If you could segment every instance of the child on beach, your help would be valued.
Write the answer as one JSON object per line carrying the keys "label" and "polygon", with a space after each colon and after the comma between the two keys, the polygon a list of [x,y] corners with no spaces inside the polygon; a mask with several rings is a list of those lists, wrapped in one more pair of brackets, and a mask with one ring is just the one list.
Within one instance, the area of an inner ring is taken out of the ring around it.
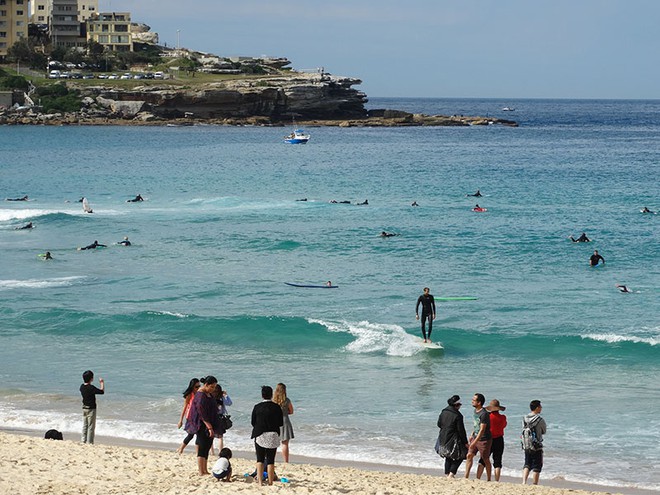
{"label": "child on beach", "polygon": [[91,384],[94,378],[94,374],[90,369],[83,373],[82,377],[84,383],[80,386],[80,390],[82,397],[83,418],[82,443],[88,443],[93,444],[94,442],[96,419],[96,395],[104,394],[104,380],[101,378],[99,379],[100,389]]}
{"label": "child on beach", "polygon": [[231,482],[232,470],[231,464],[229,460],[232,458],[232,451],[228,448],[224,448],[220,450],[219,457],[212,469],[212,474],[218,481]]}

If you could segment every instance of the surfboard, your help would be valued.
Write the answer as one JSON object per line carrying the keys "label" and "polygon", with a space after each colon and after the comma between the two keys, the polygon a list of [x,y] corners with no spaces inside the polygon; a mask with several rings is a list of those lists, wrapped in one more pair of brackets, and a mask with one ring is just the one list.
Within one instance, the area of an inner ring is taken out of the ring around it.
{"label": "surfboard", "polygon": [[444,349],[442,345],[436,342],[428,342],[424,343],[423,339],[419,337],[414,338],[418,344],[423,347],[427,349],[436,349],[434,350]]}
{"label": "surfboard", "polygon": [[488,211],[487,208],[473,208],[472,211],[477,212],[486,212]]}
{"label": "surfboard", "polygon": [[327,289],[332,288],[338,288],[338,286],[336,285],[329,285],[331,286],[325,285],[318,285],[304,284],[300,284],[285,282],[285,284],[293,287],[306,288],[323,288]]}
{"label": "surfboard", "polygon": [[475,300],[479,299],[477,297],[469,296],[456,296],[454,297],[450,296],[448,297],[435,297],[435,300],[442,301],[462,301]]}

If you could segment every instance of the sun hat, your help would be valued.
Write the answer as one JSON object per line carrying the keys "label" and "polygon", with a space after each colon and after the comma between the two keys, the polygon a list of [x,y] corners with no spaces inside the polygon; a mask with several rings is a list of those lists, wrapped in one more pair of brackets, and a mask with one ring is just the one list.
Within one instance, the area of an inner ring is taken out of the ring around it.
{"label": "sun hat", "polygon": [[489,404],[485,409],[490,412],[495,411],[505,411],[506,407],[500,405],[500,401],[496,399],[492,399]]}

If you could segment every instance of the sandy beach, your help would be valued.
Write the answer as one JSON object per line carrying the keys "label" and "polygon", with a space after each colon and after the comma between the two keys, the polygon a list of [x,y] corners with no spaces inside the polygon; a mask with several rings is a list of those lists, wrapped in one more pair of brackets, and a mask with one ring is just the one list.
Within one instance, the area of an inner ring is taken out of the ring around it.
{"label": "sandy beach", "polygon": [[271,487],[245,481],[244,473],[252,472],[255,463],[250,459],[234,457],[232,463],[234,474],[232,483],[217,482],[213,477],[198,477],[192,450],[180,456],[170,451],[105,444],[85,445],[72,440],[54,441],[20,434],[0,432],[0,492],[18,494],[67,494],[72,493],[95,494],[122,494],[257,493],[279,491],[300,494],[339,494],[354,493],[379,495],[404,494],[476,495],[480,494],[499,495],[535,494],[544,495],[604,493],[601,491],[578,490],[573,487],[524,486],[516,483],[499,483],[462,479],[448,480],[439,475],[403,473],[309,464],[278,464],[276,469],[279,476],[288,478],[288,483],[277,482]]}

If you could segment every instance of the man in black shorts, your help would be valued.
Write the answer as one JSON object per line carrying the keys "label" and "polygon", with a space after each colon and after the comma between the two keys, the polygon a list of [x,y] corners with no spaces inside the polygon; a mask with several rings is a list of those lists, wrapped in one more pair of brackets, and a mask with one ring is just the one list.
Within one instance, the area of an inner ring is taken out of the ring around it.
{"label": "man in black shorts", "polygon": [[[433,321],[436,317],[436,308],[434,298],[429,292],[430,290],[427,286],[423,290],[423,294],[418,298],[416,306],[416,319],[419,320],[419,306],[422,305],[421,327],[424,343],[430,342],[431,340],[432,325]],[[426,322],[428,319],[428,334],[426,330]]]}
{"label": "man in black shorts", "polygon": [[543,465],[543,436],[546,432],[547,428],[545,420],[540,415],[542,408],[540,400],[534,400],[530,402],[530,412],[523,420],[523,425],[530,425],[535,434],[535,442],[536,446],[531,450],[525,450],[525,462],[523,470],[523,484],[527,483],[528,478],[530,471],[533,473],[532,478],[533,485],[538,485],[540,475]]}

